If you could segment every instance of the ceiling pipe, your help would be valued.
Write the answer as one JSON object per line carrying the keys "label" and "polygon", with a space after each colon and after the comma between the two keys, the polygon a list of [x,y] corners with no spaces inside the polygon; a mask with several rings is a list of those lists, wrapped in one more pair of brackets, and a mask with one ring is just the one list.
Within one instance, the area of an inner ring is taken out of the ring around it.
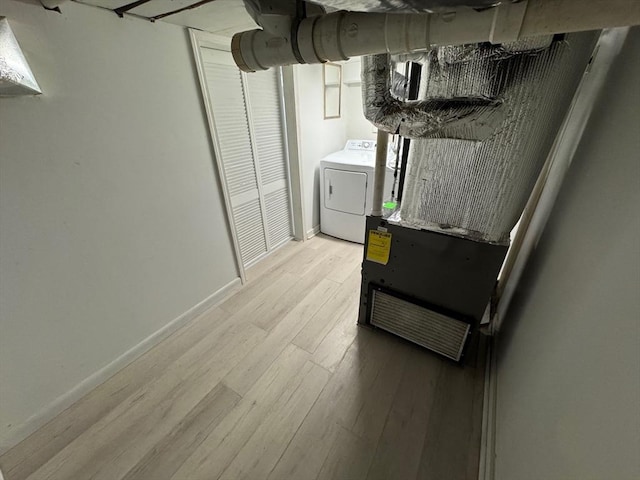
{"label": "ceiling pipe", "polygon": [[435,45],[454,45],[484,42],[501,43],[514,41],[528,37],[640,24],[640,3],[636,0],[554,0],[530,0],[514,3],[504,3],[492,8],[481,10],[466,8],[444,13],[396,14],[339,11],[295,21],[293,17],[283,16],[282,22],[287,24],[278,31],[254,30],[238,33],[232,39],[231,48],[234,59],[240,69],[247,72],[263,70],[276,66],[300,63],[317,63],[346,60],[354,56],[385,53],[393,54],[423,51]]}

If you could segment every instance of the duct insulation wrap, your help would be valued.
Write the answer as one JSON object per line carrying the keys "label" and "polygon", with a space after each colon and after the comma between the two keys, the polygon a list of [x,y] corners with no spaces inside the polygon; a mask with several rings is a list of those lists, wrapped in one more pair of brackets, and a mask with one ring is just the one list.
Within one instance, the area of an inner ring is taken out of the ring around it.
{"label": "duct insulation wrap", "polygon": [[477,9],[489,8],[497,5],[501,3],[511,3],[518,0],[508,0],[504,1],[494,0],[312,0],[316,3],[332,9],[355,11],[360,11],[400,13],[418,13],[444,11],[448,11],[453,8],[462,7],[469,7]]}
{"label": "duct insulation wrap", "polygon": [[[550,42],[544,39],[499,46],[484,44],[434,48],[421,59],[423,66],[419,95],[420,103],[438,102],[437,115],[446,110],[444,106],[449,101],[452,108],[468,99],[473,103],[482,98],[489,99],[502,112],[503,120],[491,133],[474,141],[473,134],[486,134],[487,122],[474,125],[475,114],[468,114],[471,124],[464,127],[468,140],[459,135],[450,135],[447,116],[441,117],[440,129],[432,129],[422,136],[417,129],[404,129],[405,135],[412,137],[402,202],[399,210],[389,220],[409,227],[436,231],[490,243],[508,244],[510,232],[517,223],[557,134],[590,58],[597,39],[597,32],[583,32],[559,37]],[[379,112],[390,113],[379,107],[378,86],[385,81],[378,76],[374,85],[365,85],[364,113],[375,124],[394,130],[398,118],[378,118]],[[371,58],[362,81],[373,82]],[[401,117],[400,124],[408,121]]]}
{"label": "duct insulation wrap", "polygon": [[417,101],[403,100],[398,94],[399,90],[397,72],[393,70],[389,54],[362,57],[363,105],[365,117],[379,129],[390,133],[412,138],[424,137],[439,138],[455,138],[469,140],[482,140],[492,135],[505,120],[502,102],[485,95],[454,97],[429,98]]}

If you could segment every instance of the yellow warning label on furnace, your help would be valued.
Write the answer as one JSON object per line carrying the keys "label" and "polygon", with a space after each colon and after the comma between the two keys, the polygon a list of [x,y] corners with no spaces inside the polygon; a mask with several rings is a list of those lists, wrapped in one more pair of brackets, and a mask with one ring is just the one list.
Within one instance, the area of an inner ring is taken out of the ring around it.
{"label": "yellow warning label on furnace", "polygon": [[385,265],[388,264],[390,252],[392,234],[375,230],[370,230],[369,233],[367,248],[366,259],[367,260]]}

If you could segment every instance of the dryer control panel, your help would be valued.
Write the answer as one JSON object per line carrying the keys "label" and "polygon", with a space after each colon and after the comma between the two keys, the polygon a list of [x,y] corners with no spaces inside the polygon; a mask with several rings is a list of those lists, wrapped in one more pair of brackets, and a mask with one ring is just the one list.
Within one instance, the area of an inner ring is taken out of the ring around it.
{"label": "dryer control panel", "polygon": [[376,140],[348,140],[344,150],[368,151],[375,152],[376,148]]}

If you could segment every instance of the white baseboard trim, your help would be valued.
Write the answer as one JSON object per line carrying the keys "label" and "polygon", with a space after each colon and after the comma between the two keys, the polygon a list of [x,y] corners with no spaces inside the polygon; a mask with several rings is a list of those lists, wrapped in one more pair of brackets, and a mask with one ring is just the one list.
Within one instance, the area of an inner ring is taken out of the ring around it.
{"label": "white baseboard trim", "polygon": [[319,234],[320,232],[320,225],[316,225],[311,229],[306,232],[306,240],[307,240]]}
{"label": "white baseboard trim", "polygon": [[43,409],[13,429],[0,435],[0,456],[19,443],[96,387],[180,328],[212,307],[220,303],[233,292],[241,286],[241,281],[238,277],[155,332],[102,368],[83,380],[70,390],[57,398]]}
{"label": "white baseboard trim", "polygon": [[478,476],[478,480],[494,480],[495,476],[495,453],[496,417],[497,385],[497,377],[496,348],[497,339],[495,335],[490,337],[487,350],[483,405],[481,441],[479,469]]}

